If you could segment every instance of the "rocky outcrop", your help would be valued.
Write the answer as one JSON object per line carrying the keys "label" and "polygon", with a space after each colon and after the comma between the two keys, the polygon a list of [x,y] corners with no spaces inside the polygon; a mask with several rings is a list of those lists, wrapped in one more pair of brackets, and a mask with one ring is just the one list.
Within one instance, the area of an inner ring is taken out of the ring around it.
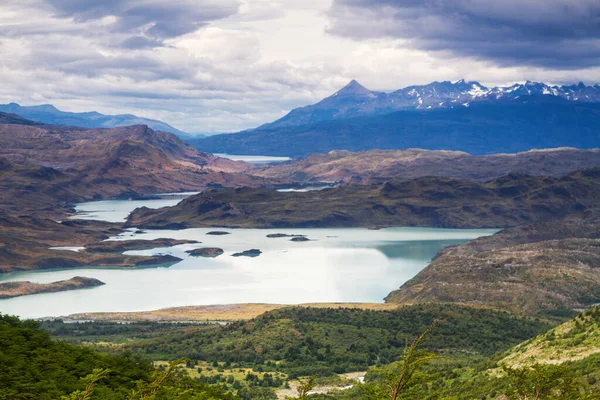
{"label": "rocky outcrop", "polygon": [[506,309],[516,313],[541,314],[560,316],[572,314],[600,302],[600,220],[582,221],[571,220],[562,222],[550,222],[507,229],[492,236],[480,238],[461,245],[448,247],[437,254],[431,264],[397,290],[390,293],[385,300],[391,303],[415,303],[448,302]]}

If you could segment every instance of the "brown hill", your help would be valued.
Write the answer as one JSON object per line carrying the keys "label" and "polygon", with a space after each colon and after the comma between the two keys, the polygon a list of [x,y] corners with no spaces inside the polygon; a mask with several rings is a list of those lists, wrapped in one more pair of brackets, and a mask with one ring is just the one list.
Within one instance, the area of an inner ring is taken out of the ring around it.
{"label": "brown hill", "polygon": [[581,218],[593,214],[600,205],[600,168],[573,173],[562,178],[510,175],[485,183],[445,178],[427,177],[372,186],[359,186],[347,185],[331,189],[301,193],[282,193],[274,190],[260,189],[211,190],[186,199],[176,206],[154,210],[144,208],[138,209],[131,214],[126,225],[150,228],[182,228],[208,226],[243,227],[351,227],[420,226],[458,228],[506,227],[542,221],[563,219],[568,216]]}
{"label": "brown hill", "polygon": [[[138,149],[125,147],[121,148],[122,143],[136,143],[160,150],[161,154],[155,161],[164,161],[164,156],[183,165],[187,162],[202,166],[213,167],[218,164],[218,170],[230,172],[239,172],[247,169],[248,164],[218,158],[207,153],[199,152],[180,139],[170,133],[154,131],[144,125],[140,125],[109,129],[90,129],[36,124],[32,125],[25,119],[14,120],[10,123],[4,123],[5,119],[0,119],[0,134],[3,144],[0,154],[15,161],[25,162],[58,168],[79,167],[103,161],[108,155],[129,157],[140,162],[139,157],[149,155]],[[0,117],[8,115],[0,113]]]}
{"label": "brown hill", "polygon": [[573,171],[589,168],[600,167],[600,149],[584,150],[568,148],[559,148],[544,150],[534,150],[513,154],[499,154],[483,156],[475,156],[459,151],[434,151],[417,149],[399,150],[375,150],[363,152],[333,151],[327,154],[316,154],[295,162],[265,167],[256,174],[269,178],[290,179],[301,181],[340,182],[363,184],[383,183],[385,181],[397,179],[411,179],[426,176],[435,176],[486,181],[510,174],[524,174],[540,176],[561,176]]}
{"label": "brown hill", "polygon": [[584,220],[556,221],[507,229],[489,237],[480,238],[461,245],[447,248],[438,253],[431,264],[399,289],[390,293],[385,302],[399,303],[453,302],[506,309],[518,313],[546,314],[563,315],[579,311],[600,302],[600,219]]}
{"label": "brown hill", "polygon": [[13,209],[20,213],[37,213],[46,216],[48,212],[65,212],[59,207],[73,202],[141,193],[171,192],[204,190],[209,187],[228,187],[257,186],[265,184],[267,180],[246,174],[249,164],[224,159],[205,153],[199,152],[172,134],[154,131],[145,126],[135,126],[111,129],[89,129],[44,125],[0,113],[0,193],[0,202],[7,211]]}

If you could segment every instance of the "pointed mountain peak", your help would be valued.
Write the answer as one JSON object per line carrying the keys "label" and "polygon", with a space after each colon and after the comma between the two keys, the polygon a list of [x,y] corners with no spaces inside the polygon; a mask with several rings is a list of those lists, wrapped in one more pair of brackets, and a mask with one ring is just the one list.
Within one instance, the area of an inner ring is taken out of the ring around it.
{"label": "pointed mountain peak", "polygon": [[345,86],[340,90],[334,94],[334,96],[341,95],[372,95],[372,92],[363,86],[355,80],[352,80]]}
{"label": "pointed mountain peak", "polygon": [[359,82],[354,79],[353,78],[344,88],[344,89],[349,88],[364,88]]}

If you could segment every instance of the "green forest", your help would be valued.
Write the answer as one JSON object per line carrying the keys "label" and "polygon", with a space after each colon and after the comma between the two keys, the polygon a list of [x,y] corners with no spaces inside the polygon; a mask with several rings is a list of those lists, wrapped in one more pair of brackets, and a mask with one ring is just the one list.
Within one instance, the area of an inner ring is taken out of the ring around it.
{"label": "green forest", "polygon": [[[305,384],[305,393],[298,389],[298,399],[580,399],[596,399],[600,372],[600,354],[558,364],[509,365],[503,361],[519,353],[526,355],[531,346],[572,347],[574,339],[584,345],[597,340],[596,332],[600,323],[600,309],[592,310],[567,323],[578,327],[567,335],[551,329],[559,322],[541,318],[516,316],[506,312],[455,305],[433,304],[401,307],[392,311],[290,307],[266,313],[252,320],[222,325],[159,323],[118,323],[104,322],[66,323],[60,320],[37,322],[6,316],[0,317],[0,399],[277,399],[276,391]],[[364,383],[348,383],[342,374],[355,371],[367,371]],[[320,385],[347,386],[346,390],[325,394],[313,393],[312,389]],[[403,379],[395,398],[389,389],[399,383],[399,376]]]}
{"label": "green forest", "polygon": [[[52,339],[48,333],[40,328],[40,323],[33,321],[21,321],[15,317],[0,315],[0,400],[46,400],[91,398],[95,400],[132,399],[235,399],[233,395],[219,387],[201,383],[177,372],[167,376],[166,372],[154,368],[151,362],[139,356],[127,351],[117,355],[102,354],[86,347],[68,344]],[[89,384],[87,397],[83,397]]]}

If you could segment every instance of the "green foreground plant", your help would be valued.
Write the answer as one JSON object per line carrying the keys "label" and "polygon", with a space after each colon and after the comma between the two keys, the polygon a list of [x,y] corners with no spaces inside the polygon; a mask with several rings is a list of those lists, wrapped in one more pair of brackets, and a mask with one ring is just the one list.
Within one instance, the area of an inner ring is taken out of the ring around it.
{"label": "green foreground plant", "polygon": [[435,327],[439,322],[434,320],[434,323],[429,327],[410,344],[407,344],[400,360],[382,367],[373,370],[374,374],[379,375],[379,379],[364,384],[359,387],[361,391],[368,400],[377,400],[386,399],[397,400],[402,393],[407,389],[422,366],[439,356],[430,352],[419,351],[419,349],[426,337]]}

